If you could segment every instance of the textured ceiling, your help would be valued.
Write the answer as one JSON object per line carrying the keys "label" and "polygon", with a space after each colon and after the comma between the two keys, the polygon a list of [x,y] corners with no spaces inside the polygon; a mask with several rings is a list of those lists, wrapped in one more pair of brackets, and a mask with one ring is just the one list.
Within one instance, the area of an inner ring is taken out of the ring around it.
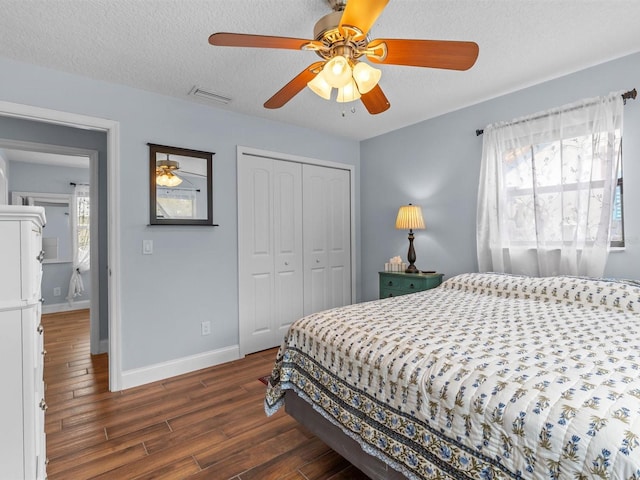
{"label": "textured ceiling", "polygon": [[[381,86],[392,106],[388,111],[372,117],[360,102],[341,104],[321,99],[306,88],[280,110],[264,110],[263,103],[308,65],[319,59],[313,52],[209,46],[208,35],[218,31],[312,38],[315,21],[332,10],[324,0],[0,0],[0,56],[194,101],[219,108],[307,127],[358,140],[368,138],[509,92],[640,50],[640,0],[391,0],[371,30],[370,38],[407,38],[475,41],[481,47],[477,63],[470,71],[462,72],[388,65],[382,65]],[[188,95],[194,85],[232,99],[228,105],[217,104]]]}

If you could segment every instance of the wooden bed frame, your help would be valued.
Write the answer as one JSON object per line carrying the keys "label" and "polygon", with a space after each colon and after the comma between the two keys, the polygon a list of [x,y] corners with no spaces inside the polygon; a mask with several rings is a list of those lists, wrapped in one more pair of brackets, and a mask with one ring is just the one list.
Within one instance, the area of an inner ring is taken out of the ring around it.
{"label": "wooden bed frame", "polygon": [[407,477],[386,464],[378,458],[366,453],[358,443],[350,437],[343,433],[341,429],[322,416],[307,402],[301,398],[292,390],[287,390],[285,397],[285,411],[319,438],[335,451],[346,459],[373,480],[406,480]]}

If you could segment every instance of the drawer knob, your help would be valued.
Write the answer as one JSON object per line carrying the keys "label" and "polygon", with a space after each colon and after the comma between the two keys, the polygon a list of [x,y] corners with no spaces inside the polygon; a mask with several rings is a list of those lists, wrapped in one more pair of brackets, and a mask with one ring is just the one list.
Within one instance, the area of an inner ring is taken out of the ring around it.
{"label": "drawer knob", "polygon": [[393,282],[392,281],[388,281],[388,286],[393,286]]}
{"label": "drawer knob", "polygon": [[48,409],[48,405],[46,403],[44,399],[42,399],[39,404],[39,408],[40,406],[41,410],[46,411]]}
{"label": "drawer knob", "polygon": [[415,287],[413,283],[411,283],[409,287],[409,288],[414,289]]}

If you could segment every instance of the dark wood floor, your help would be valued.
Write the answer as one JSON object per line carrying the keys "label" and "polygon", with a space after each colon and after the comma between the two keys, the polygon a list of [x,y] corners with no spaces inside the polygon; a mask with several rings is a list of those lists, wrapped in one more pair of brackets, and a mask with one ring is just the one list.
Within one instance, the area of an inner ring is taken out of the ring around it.
{"label": "dark wood floor", "polygon": [[270,372],[276,350],[257,353],[240,360],[116,393],[108,392],[108,360],[106,355],[91,356],[89,352],[89,331],[88,310],[44,315],[46,357],[45,362],[46,401],[49,406],[46,416],[48,480],[117,479],[207,479],[260,480],[275,479],[298,480],[362,480],[366,477],[282,411],[269,418],[264,415],[263,402],[265,387],[257,378]]}

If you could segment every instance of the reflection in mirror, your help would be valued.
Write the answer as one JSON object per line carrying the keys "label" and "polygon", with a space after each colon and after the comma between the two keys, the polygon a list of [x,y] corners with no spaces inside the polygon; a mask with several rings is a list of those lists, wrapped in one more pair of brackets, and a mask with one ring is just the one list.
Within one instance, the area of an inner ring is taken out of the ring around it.
{"label": "reflection in mirror", "polygon": [[212,159],[213,153],[153,144],[149,144],[150,150],[150,224],[191,225],[213,225],[212,216]]}

